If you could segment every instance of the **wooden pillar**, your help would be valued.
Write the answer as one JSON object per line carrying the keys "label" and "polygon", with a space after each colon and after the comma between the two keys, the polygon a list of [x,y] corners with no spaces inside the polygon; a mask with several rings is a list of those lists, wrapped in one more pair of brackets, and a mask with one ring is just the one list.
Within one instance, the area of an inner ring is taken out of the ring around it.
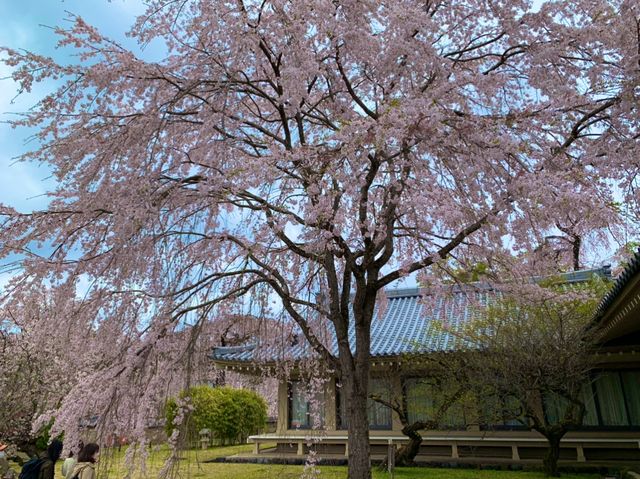
{"label": "wooden pillar", "polygon": [[[398,372],[398,374],[393,374],[390,379],[390,385],[391,391],[390,398],[402,398],[403,396],[402,381],[401,376]],[[392,411],[392,431],[397,432],[401,432],[403,427],[398,414],[394,411]]]}
{"label": "wooden pillar", "polygon": [[337,428],[337,421],[336,398],[336,379],[332,378],[325,384],[325,429],[331,431],[335,431]]}
{"label": "wooden pillar", "polygon": [[289,405],[288,396],[288,386],[286,380],[280,380],[278,386],[278,403],[277,408],[278,412],[277,419],[277,425],[276,430],[278,434],[284,434],[288,427],[288,403]]}
{"label": "wooden pillar", "polygon": [[387,459],[388,473],[392,475],[394,471],[395,467],[396,444],[393,444],[393,439],[389,439],[388,442],[388,457]]}
{"label": "wooden pillar", "polygon": [[458,448],[457,443],[454,442],[452,445],[452,456],[450,456],[454,459],[458,459],[459,457]]}
{"label": "wooden pillar", "polygon": [[584,454],[584,450],[582,445],[577,445],[576,449],[577,451],[577,461],[580,462],[586,462],[586,459]]}
{"label": "wooden pillar", "polygon": [[519,450],[518,452],[518,447],[517,445],[513,445],[511,446],[512,452],[512,460],[516,461],[520,461]]}

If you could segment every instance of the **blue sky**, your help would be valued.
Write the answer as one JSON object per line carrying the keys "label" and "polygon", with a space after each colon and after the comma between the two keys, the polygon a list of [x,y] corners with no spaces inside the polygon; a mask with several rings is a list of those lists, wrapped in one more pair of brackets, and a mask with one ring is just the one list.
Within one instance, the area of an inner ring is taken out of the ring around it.
{"label": "blue sky", "polygon": [[[63,63],[76,61],[69,51],[55,49],[57,39],[50,27],[66,25],[69,13],[80,15],[89,23],[97,27],[108,36],[136,50],[137,44],[125,35],[137,15],[144,11],[144,0],[0,0],[0,45],[16,49],[29,50],[39,54],[50,56]],[[33,132],[28,129],[12,129],[5,123],[13,114],[26,111],[54,87],[53,83],[35,85],[31,93],[16,98],[17,86],[9,77],[12,70],[0,63],[0,202],[25,212],[46,208],[48,200],[44,193],[56,186],[47,167],[15,161],[15,157],[35,147],[28,139]],[[13,273],[3,271],[0,275],[0,292]],[[16,259],[10,256],[9,261]]]}
{"label": "blue sky", "polygon": [[[144,12],[143,0],[0,0],[0,45],[12,48],[30,50],[40,54],[51,56],[63,62],[74,62],[68,51],[55,49],[56,38],[51,29],[46,27],[64,26],[69,12],[77,14],[109,36],[132,47],[136,45],[124,35],[138,14]],[[42,194],[54,185],[46,168],[35,165],[15,162],[13,158],[34,146],[26,143],[30,133],[28,129],[14,130],[2,122],[0,126],[0,202],[14,207],[23,212],[43,208],[48,200]],[[0,120],[5,121],[14,113],[27,110],[54,85],[37,85],[31,93],[15,99],[16,85],[7,77],[11,70],[0,64],[0,108]]]}

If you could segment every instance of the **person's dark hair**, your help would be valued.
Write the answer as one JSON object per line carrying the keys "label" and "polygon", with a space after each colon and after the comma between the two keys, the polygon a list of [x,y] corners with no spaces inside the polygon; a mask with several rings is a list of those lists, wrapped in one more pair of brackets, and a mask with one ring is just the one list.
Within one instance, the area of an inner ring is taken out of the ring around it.
{"label": "person's dark hair", "polygon": [[83,448],[84,446],[84,442],[82,441],[80,441],[78,446],[76,450],[71,449],[68,456],[69,458],[73,458],[75,454],[80,452]]}
{"label": "person's dark hair", "polygon": [[63,443],[58,439],[54,439],[49,445],[47,449],[47,455],[49,459],[55,463],[60,457],[62,452],[63,447]]}
{"label": "person's dark hair", "polygon": [[88,462],[95,463],[94,455],[99,451],[99,446],[95,443],[87,443],[78,454],[78,460],[77,458],[78,463],[83,462]]}

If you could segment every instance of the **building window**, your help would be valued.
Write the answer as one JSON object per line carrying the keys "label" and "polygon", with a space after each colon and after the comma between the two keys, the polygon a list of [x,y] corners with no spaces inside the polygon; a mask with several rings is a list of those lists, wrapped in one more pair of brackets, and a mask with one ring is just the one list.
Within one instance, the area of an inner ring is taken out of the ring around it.
{"label": "building window", "polygon": [[597,374],[593,383],[593,389],[599,414],[599,426],[604,427],[640,427],[640,370],[628,370],[626,371],[603,371]]}
{"label": "building window", "polygon": [[[370,429],[387,430],[392,429],[392,416],[391,409],[369,398],[367,398],[367,406]],[[348,429],[348,413],[347,409],[348,399],[347,395],[343,392],[340,384],[336,382],[336,402],[337,424],[339,430]],[[385,379],[373,378],[369,380],[369,394],[377,395],[386,400],[390,400],[390,388],[389,381]]]}
{"label": "building window", "polygon": [[[373,429],[388,430],[392,429],[392,412],[390,408],[372,399],[368,398],[367,403],[369,423],[369,428]],[[369,390],[371,395],[376,395],[385,400],[390,402],[390,385],[389,380],[381,378],[371,378],[369,384]]]}
{"label": "building window", "polygon": [[[640,427],[640,370],[629,370],[625,371],[601,371],[593,376],[593,380],[582,388],[581,398],[586,408],[582,427],[603,429],[636,428]],[[548,421],[553,424],[561,419],[566,409],[566,400],[548,396],[544,398],[545,413]]]}
{"label": "building window", "polygon": [[[411,378],[404,381],[404,389],[409,423],[413,423],[417,421],[434,421],[442,408],[444,402],[452,399],[454,391],[448,386],[429,378]],[[456,401],[449,406],[439,419],[438,423],[438,427],[444,429],[465,429],[467,422],[465,416],[464,406],[461,401]]]}
{"label": "building window", "polygon": [[324,400],[324,392],[314,393],[309,390],[308,384],[302,381],[293,381],[289,383],[289,389],[288,393],[289,399],[289,419],[288,424],[290,429],[309,429],[320,428],[324,426],[325,401]]}
{"label": "building window", "polygon": [[595,397],[592,390],[591,384],[584,384],[581,390],[581,398],[585,405],[585,414],[583,420],[583,426],[598,426],[598,419],[596,403]]}
{"label": "building window", "polygon": [[616,372],[603,372],[597,376],[594,385],[600,411],[601,425],[606,426],[624,426],[629,425],[629,420],[625,404],[625,399],[620,374]]}
{"label": "building window", "polygon": [[628,410],[629,420],[631,426],[640,426],[640,370],[628,371],[620,372],[622,383],[624,390],[625,398]]}
{"label": "building window", "polygon": [[337,428],[340,430],[344,430],[348,429],[348,415],[346,395],[343,391],[340,383],[336,382],[335,390],[336,392],[336,416]]}

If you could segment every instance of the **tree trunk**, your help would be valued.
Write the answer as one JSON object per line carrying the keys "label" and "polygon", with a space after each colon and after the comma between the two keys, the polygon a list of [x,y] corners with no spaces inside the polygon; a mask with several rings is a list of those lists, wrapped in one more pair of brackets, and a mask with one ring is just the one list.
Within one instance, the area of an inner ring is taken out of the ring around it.
{"label": "tree trunk", "polygon": [[348,479],[371,479],[370,449],[369,436],[369,424],[367,406],[368,376],[364,382],[356,375],[354,370],[345,371],[343,366],[342,383],[343,392],[346,396],[346,410],[348,422]]}
{"label": "tree trunk", "polygon": [[[377,289],[367,284],[360,276],[357,280],[357,288],[349,307],[346,300],[350,288],[346,288],[342,293],[342,299],[338,299],[339,293],[333,293],[334,299],[331,303],[331,311],[335,316],[332,321],[335,327],[339,354],[338,358],[339,374],[345,396],[346,416],[348,420],[348,479],[371,479],[370,443],[369,438],[368,397],[370,364],[371,324],[375,307]],[[350,324],[355,332],[355,345],[350,339]],[[377,271],[373,271],[369,274],[374,281],[377,276]]]}
{"label": "tree trunk", "polygon": [[369,424],[367,410],[367,392],[360,387],[356,387],[349,397],[349,424],[348,431],[349,435],[348,440],[348,479],[371,479],[370,445],[369,440]]}
{"label": "tree trunk", "polygon": [[564,434],[564,433],[558,433],[544,434],[548,442],[548,447],[547,452],[543,461],[545,475],[553,477],[559,477],[560,475],[558,469],[558,462],[560,454],[560,441]]}
{"label": "tree trunk", "polygon": [[356,324],[356,353],[352,355],[341,354],[340,360],[343,386],[346,394],[348,424],[348,479],[371,479],[371,471],[368,411],[367,407],[370,365],[369,364],[370,333],[368,325]]}
{"label": "tree trunk", "polygon": [[421,435],[418,431],[422,425],[421,423],[415,423],[411,425],[403,427],[402,433],[410,438],[409,442],[398,449],[395,459],[396,466],[409,466],[414,464],[415,458],[419,451],[423,439]]}
{"label": "tree trunk", "polygon": [[[415,464],[414,460],[419,451],[423,439],[421,435],[418,431],[424,428],[425,424],[419,421],[412,424],[403,426],[402,433],[409,438],[409,442],[401,446],[395,453],[395,466],[399,467],[404,466],[411,466]],[[380,465],[380,470],[386,470],[388,465],[388,457]]]}
{"label": "tree trunk", "polygon": [[578,271],[580,268],[581,241],[581,236],[575,235],[573,238],[573,243],[572,247],[573,253],[573,265],[574,271]]}

